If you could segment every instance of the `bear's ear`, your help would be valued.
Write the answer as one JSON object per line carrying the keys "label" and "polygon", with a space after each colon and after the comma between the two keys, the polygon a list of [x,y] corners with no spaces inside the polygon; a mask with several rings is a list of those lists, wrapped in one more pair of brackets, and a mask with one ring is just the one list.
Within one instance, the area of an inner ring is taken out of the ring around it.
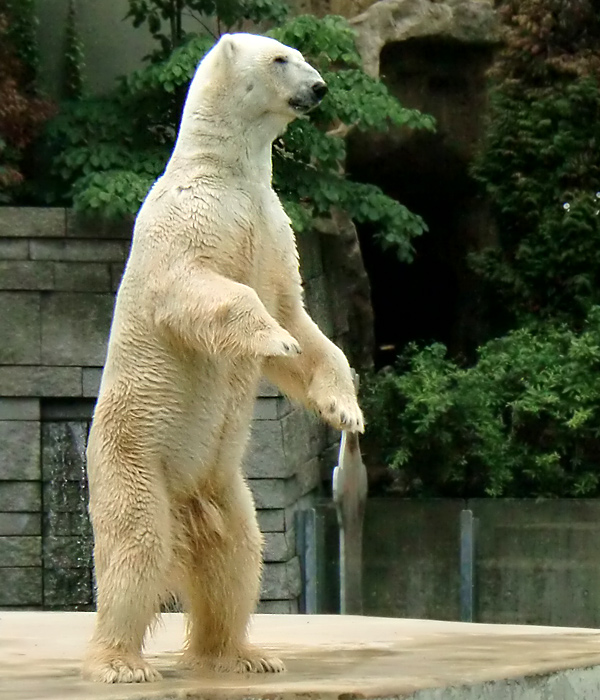
{"label": "bear's ear", "polygon": [[219,42],[223,55],[227,61],[232,61],[234,57],[237,50],[236,43],[234,37],[230,34],[223,34],[220,39]]}

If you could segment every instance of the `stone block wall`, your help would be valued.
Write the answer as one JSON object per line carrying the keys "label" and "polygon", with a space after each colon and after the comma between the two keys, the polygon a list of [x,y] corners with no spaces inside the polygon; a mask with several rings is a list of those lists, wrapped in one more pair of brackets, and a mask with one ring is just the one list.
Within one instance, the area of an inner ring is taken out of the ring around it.
{"label": "stone block wall", "polygon": [[[86,441],[104,359],[114,300],[129,248],[132,225],[87,224],[65,209],[28,209],[0,207],[0,459],[0,606],[54,609],[93,609],[92,540],[86,507],[87,493],[84,456]],[[315,417],[296,407],[265,382],[258,394],[246,469],[265,539],[265,561],[260,612],[296,613],[301,589],[301,575],[294,528],[294,511],[311,503],[319,488],[323,471],[329,471],[335,434],[325,429]],[[330,335],[336,334],[327,297],[318,236],[302,238],[301,247],[308,308],[324,331]]]}

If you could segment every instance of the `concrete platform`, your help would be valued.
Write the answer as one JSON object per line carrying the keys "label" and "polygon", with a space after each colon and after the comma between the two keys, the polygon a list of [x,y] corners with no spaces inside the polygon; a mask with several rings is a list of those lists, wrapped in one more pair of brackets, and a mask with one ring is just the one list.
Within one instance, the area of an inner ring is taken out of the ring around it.
{"label": "concrete platform", "polygon": [[183,640],[183,620],[180,614],[163,615],[163,623],[148,645],[147,653],[165,677],[163,681],[153,684],[106,686],[85,682],[79,678],[79,659],[93,624],[93,613],[0,612],[0,699],[5,700],[131,700],[217,700],[303,700],[320,699],[353,700],[359,698],[433,700],[600,700],[600,630],[465,624],[414,620],[329,616],[256,616],[252,629],[252,640],[277,652],[287,663],[288,671],[280,675],[248,675],[199,677],[176,668],[176,653]]}

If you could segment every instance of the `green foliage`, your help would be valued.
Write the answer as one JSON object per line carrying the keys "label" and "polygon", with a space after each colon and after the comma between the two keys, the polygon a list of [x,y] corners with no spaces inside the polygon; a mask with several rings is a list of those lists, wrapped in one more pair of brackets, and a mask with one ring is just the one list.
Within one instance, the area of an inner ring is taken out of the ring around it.
{"label": "green foliage", "polygon": [[83,95],[85,87],[84,72],[84,65],[83,44],[78,32],[77,23],[76,0],[69,0],[65,41],[63,92],[65,98],[70,99],[79,99]]}
{"label": "green foliage", "polygon": [[579,334],[565,325],[544,323],[536,327],[522,328],[482,346],[476,365],[465,370],[448,358],[442,344],[419,350],[412,346],[400,361],[397,368],[384,370],[363,383],[363,403],[367,419],[367,439],[380,447],[382,459],[400,469],[408,494],[472,497],[477,496],[591,497],[600,495],[600,307],[593,306]]}
{"label": "green foliage", "polygon": [[329,69],[332,63],[340,63],[347,67],[359,68],[362,63],[355,44],[355,34],[349,25],[342,17],[331,15],[319,20],[310,15],[303,15],[292,19],[283,26],[273,29],[268,33],[274,38],[287,45],[299,48],[306,56],[310,56],[314,66],[321,71]]}
{"label": "green foliage", "polygon": [[[77,210],[99,213],[108,218],[116,218],[136,213],[150,186],[164,167],[175,132],[160,133],[161,124],[151,120],[151,115],[135,109],[136,103],[123,99],[90,97],[69,104],[50,125],[47,131],[48,144],[56,149],[53,161],[54,172],[64,183],[72,183],[71,192]],[[127,192],[120,184],[129,182],[132,191]]]}
{"label": "green foliage", "polygon": [[[343,173],[346,150],[344,136],[351,128],[385,130],[392,124],[416,128],[434,129],[433,118],[403,108],[381,83],[362,72],[352,30],[343,18],[300,16],[269,32],[277,39],[301,50],[320,70],[329,87],[329,93],[309,120],[296,120],[274,148],[274,184],[297,231],[308,229],[314,216],[328,216],[333,206],[347,210],[355,220],[375,223],[383,246],[393,248],[401,260],[409,260],[412,253],[411,238],[425,230],[424,221],[375,187],[349,181]],[[103,99],[89,99],[65,106],[48,133],[55,171],[77,208],[115,217],[136,212],[150,183],[161,173],[174,143],[185,91],[199,61],[214,43],[212,36],[186,34],[179,44],[161,39],[161,22],[172,19],[172,3],[147,0],[131,1],[131,15],[137,24],[150,23],[150,10],[158,14],[159,24],[152,20],[151,31],[161,43],[162,54],[153,54],[143,68],[122,79],[114,93]],[[281,16],[276,2],[186,3],[194,12],[220,10],[219,22],[228,28],[233,17],[249,17],[253,11],[255,19],[275,19]],[[130,183],[132,192],[125,192],[124,183]]]}
{"label": "green foliage", "polygon": [[100,172],[93,172],[79,181],[77,185],[80,189],[75,189],[75,196],[79,197],[82,208],[89,211],[100,210],[108,219],[129,214],[134,215],[138,210],[140,200],[144,198],[154,181],[154,174],[146,174],[130,170],[111,169]]}
{"label": "green foliage", "polygon": [[36,13],[35,0],[4,0],[1,11],[9,20],[6,39],[13,49],[16,57],[21,67],[20,82],[29,89],[34,85],[39,67],[39,54],[37,36],[38,19]]}
{"label": "green foliage", "polygon": [[126,17],[131,18],[135,28],[146,25],[152,36],[159,43],[160,48],[148,56],[154,63],[168,58],[172,51],[196,35],[186,31],[183,25],[184,18],[192,19],[210,36],[215,39],[222,33],[228,32],[236,28],[240,30],[245,20],[258,24],[262,22],[280,23],[284,21],[288,13],[287,3],[283,0],[129,0],[129,9]]}
{"label": "green foliage", "polygon": [[178,89],[187,87],[193,75],[198,64],[214,43],[214,38],[207,36],[192,37],[184,44],[178,47],[163,60],[146,66],[121,79],[122,100],[129,96],[142,99],[145,95],[164,98],[162,92],[173,93]]}
{"label": "green foliage", "polygon": [[581,319],[589,306],[600,302],[600,87],[593,78],[577,78],[562,86],[524,90],[506,85],[494,91],[489,128],[483,150],[475,169],[476,176],[486,187],[495,212],[500,238],[500,248],[484,252],[473,260],[476,269],[492,283],[495,293],[500,294],[518,317],[532,313]]}

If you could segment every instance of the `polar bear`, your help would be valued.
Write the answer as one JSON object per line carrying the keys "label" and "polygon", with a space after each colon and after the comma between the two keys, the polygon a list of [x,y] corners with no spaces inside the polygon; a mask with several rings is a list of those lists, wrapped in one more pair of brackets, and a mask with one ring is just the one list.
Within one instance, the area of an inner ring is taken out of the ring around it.
{"label": "polar bear", "polygon": [[161,678],[141,656],[143,639],[165,600],[175,595],[185,609],[189,623],[182,661],[193,667],[242,672],[283,671],[283,662],[248,644],[247,627],[259,595],[262,541],[252,498],[241,467],[249,432],[257,384],[262,374],[293,399],[318,412],[335,428],[362,432],[363,422],[347,360],[341,350],[323,335],[304,309],[295,240],[289,221],[271,185],[271,146],[287,124],[316,105],[327,91],[321,76],[296,51],[270,38],[244,34],[224,35],[200,64],[190,86],[176,144],[164,173],[151,189],[137,217],[130,255],[117,297],[106,362],[89,438],[87,456],[97,592],[96,627],[84,661],[84,677],[103,682],[140,682]]}

